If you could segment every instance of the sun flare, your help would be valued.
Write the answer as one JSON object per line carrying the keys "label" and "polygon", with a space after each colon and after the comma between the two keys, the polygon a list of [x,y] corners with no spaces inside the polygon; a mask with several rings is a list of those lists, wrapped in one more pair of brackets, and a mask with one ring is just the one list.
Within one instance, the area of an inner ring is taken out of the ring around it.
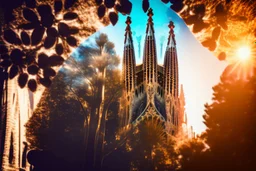
{"label": "sun flare", "polygon": [[251,49],[249,47],[245,46],[240,48],[237,50],[237,56],[238,56],[240,60],[244,61],[249,59],[251,55]]}

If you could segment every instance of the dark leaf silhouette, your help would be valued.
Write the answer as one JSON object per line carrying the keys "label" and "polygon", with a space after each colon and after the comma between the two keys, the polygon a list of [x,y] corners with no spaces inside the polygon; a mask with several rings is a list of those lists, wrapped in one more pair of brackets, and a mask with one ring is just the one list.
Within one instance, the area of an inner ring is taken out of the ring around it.
{"label": "dark leaf silhouette", "polygon": [[220,3],[216,6],[215,11],[217,13],[214,13],[218,16],[225,15],[226,13],[224,5],[221,3]]}
{"label": "dark leaf silhouette", "polygon": [[148,12],[147,11],[149,8],[149,1],[147,0],[143,0],[142,7],[144,12]]}
{"label": "dark leaf silhouette", "polygon": [[28,65],[33,64],[31,63],[35,62],[35,54],[31,53],[33,54],[26,54],[26,56],[25,60]]}
{"label": "dark leaf silhouette", "polygon": [[171,4],[171,9],[175,11],[176,12],[180,12],[184,6],[183,2],[181,1],[174,1],[172,5]]}
{"label": "dark leaf silhouette", "polygon": [[67,43],[71,46],[76,47],[77,46],[77,42],[76,38],[72,37],[74,36],[71,36],[67,37]]}
{"label": "dark leaf silhouette", "polygon": [[35,92],[37,88],[37,83],[35,79],[30,79],[28,82],[28,87],[30,91]]}
{"label": "dark leaf silhouette", "polygon": [[62,36],[66,37],[70,35],[70,33],[69,26],[67,24],[60,22],[58,25],[59,34]]}
{"label": "dark leaf silhouette", "polygon": [[29,8],[35,8],[36,6],[36,0],[25,0],[26,6]]}
{"label": "dark leaf silhouette", "polygon": [[23,16],[27,21],[34,22],[38,22],[38,18],[35,12],[32,10],[28,8],[24,8],[23,11]]}
{"label": "dark leaf silhouette", "polygon": [[56,38],[55,37],[47,36],[45,39],[44,43],[44,47],[47,49],[48,49],[54,46],[55,42],[56,42]]}
{"label": "dark leaf silhouette", "polygon": [[67,12],[68,13],[65,13],[63,18],[65,19],[63,20],[73,20],[77,18],[79,16],[74,12]]}
{"label": "dark leaf silhouette", "polygon": [[54,77],[56,74],[55,70],[51,68],[47,67],[48,68],[44,68],[43,73],[44,77]]}
{"label": "dark leaf silhouette", "polygon": [[41,18],[41,22],[42,26],[49,28],[50,27],[53,25],[55,17],[54,19],[54,15],[50,14],[48,15],[42,16]]}
{"label": "dark leaf silhouette", "polygon": [[49,64],[49,59],[47,55],[43,53],[42,53],[38,55],[38,65],[40,68],[44,68],[48,66]]}
{"label": "dark leaf silhouette", "polygon": [[166,4],[167,2],[168,4],[169,0],[161,0],[162,2]]}
{"label": "dark leaf silhouette", "polygon": [[37,8],[37,10],[40,16],[43,17],[48,16],[52,14],[52,10],[50,5],[39,5]]}
{"label": "dark leaf silhouette", "polygon": [[27,32],[23,31],[21,33],[21,39],[23,44],[28,46],[29,44],[30,46],[30,38]]}
{"label": "dark leaf silhouette", "polygon": [[20,87],[20,88],[24,88],[27,83],[28,79],[28,74],[26,73],[21,73],[18,78],[18,83]]}
{"label": "dark leaf silhouette", "polygon": [[116,0],[105,0],[104,3],[107,8],[111,8],[114,7],[115,3]]}
{"label": "dark leaf silhouette", "polygon": [[57,44],[55,48],[56,52],[58,55],[62,55],[64,50],[62,44]]}
{"label": "dark leaf silhouette", "polygon": [[0,45],[0,54],[4,54],[8,52],[8,50],[6,46],[4,45]]}
{"label": "dark leaf silhouette", "polygon": [[205,5],[204,4],[200,4],[195,6],[194,7],[194,13],[198,16],[200,16],[200,18],[204,18],[203,17],[205,14]]}
{"label": "dark leaf silhouette", "polygon": [[[120,4],[116,4],[115,7],[115,9],[119,12],[123,14],[122,8]],[[99,14],[98,13],[98,15],[99,15]]]}
{"label": "dark leaf silhouette", "polygon": [[38,25],[39,27],[39,23],[23,23],[25,24],[21,24],[18,28],[20,28],[26,30],[30,30],[35,29]]}
{"label": "dark leaf silhouette", "polygon": [[104,17],[106,11],[106,7],[104,5],[100,5],[98,8],[97,14],[98,12],[98,17],[100,18]]}
{"label": "dark leaf silhouette", "polygon": [[34,46],[39,44],[42,40],[45,30],[45,28],[43,27],[37,27],[37,29],[36,27],[32,33],[31,37],[32,45],[34,45]]}
{"label": "dark leaf silhouette", "polygon": [[7,29],[9,30],[5,30],[4,33],[4,38],[8,43],[15,44],[20,44],[21,40],[19,39],[17,34],[11,29]]}
{"label": "dark leaf silhouette", "polygon": [[132,3],[130,1],[126,0],[127,1],[121,1],[122,9],[125,14],[130,14],[132,9]]}
{"label": "dark leaf silhouette", "polygon": [[184,20],[188,26],[189,25],[190,25],[196,22],[198,18],[196,15],[191,15],[193,16],[190,16],[184,19]]}
{"label": "dark leaf silhouette", "polygon": [[118,16],[117,13],[113,12],[110,12],[109,14],[109,18],[113,26],[114,25],[116,24],[118,20]]}
{"label": "dark leaf silhouette", "polygon": [[121,0],[120,3],[121,4],[116,4],[115,7],[116,10],[123,14],[130,14],[132,9],[132,3],[130,1],[126,0]]}
{"label": "dark leaf silhouette", "polygon": [[214,30],[212,32],[212,38],[215,40],[217,40],[219,37],[221,30],[221,28],[219,27],[218,27],[214,28]]}
{"label": "dark leaf silhouette", "polygon": [[6,68],[10,67],[12,63],[9,59],[4,59],[6,60],[3,60],[0,64],[1,67]]}
{"label": "dark leaf silhouette", "polygon": [[198,33],[199,32],[204,28],[203,25],[198,24],[194,24],[193,29],[192,28],[193,33]]}
{"label": "dark leaf silhouette", "polygon": [[77,1],[78,0],[65,0],[64,7],[66,9],[68,9],[74,5]]}
{"label": "dark leaf silhouette", "polygon": [[221,60],[221,61],[226,59],[226,53],[225,52],[221,52],[218,56],[218,59]]}
{"label": "dark leaf silhouette", "polygon": [[227,23],[226,25],[227,19],[225,16],[220,16],[222,17],[217,17],[217,23],[225,30],[229,29],[228,28]]}
{"label": "dark leaf silhouette", "polygon": [[7,59],[11,59],[10,58],[9,54],[2,54],[1,57],[3,60]]}
{"label": "dark leaf silhouette", "polygon": [[104,0],[95,0],[95,1],[97,5],[101,5],[103,1]]}
{"label": "dark leaf silhouette", "polygon": [[216,46],[216,41],[212,39],[209,38],[204,41],[202,43],[203,46],[208,48],[210,51],[214,51],[215,50],[217,45]]}
{"label": "dark leaf silhouette", "polygon": [[38,74],[39,69],[37,65],[30,65],[27,69],[28,73],[32,75],[34,75]]}
{"label": "dark leaf silhouette", "polygon": [[49,65],[52,66],[59,66],[63,64],[64,60],[64,58],[60,56],[56,55],[53,55],[49,57]]}
{"label": "dark leaf silhouette", "polygon": [[18,37],[17,36],[15,43],[17,45],[21,45],[22,43],[21,39]]}
{"label": "dark leaf silhouette", "polygon": [[56,28],[53,27],[47,28],[47,32],[46,30],[47,36],[56,37],[58,36],[58,30],[57,32]]}
{"label": "dark leaf silhouette", "polygon": [[71,27],[70,30],[70,34],[75,34],[79,33],[79,29],[76,27]]}
{"label": "dark leaf silhouette", "polygon": [[61,0],[56,0],[54,3],[54,9],[55,13],[57,13],[61,12],[62,8],[63,8],[63,4]]}
{"label": "dark leaf silhouette", "polygon": [[10,57],[13,63],[17,65],[22,65],[23,56],[26,55],[19,49],[13,49],[10,55]]}
{"label": "dark leaf silhouette", "polygon": [[42,85],[46,87],[50,87],[50,86],[52,82],[49,78],[40,78],[39,81]]}
{"label": "dark leaf silhouette", "polygon": [[196,33],[197,33],[206,28],[209,27],[209,24],[203,22],[203,20],[197,20],[194,24],[193,28],[193,32]]}
{"label": "dark leaf silhouette", "polygon": [[9,78],[12,79],[16,76],[17,76],[17,75],[19,71],[19,70],[17,65],[12,65],[9,72]]}

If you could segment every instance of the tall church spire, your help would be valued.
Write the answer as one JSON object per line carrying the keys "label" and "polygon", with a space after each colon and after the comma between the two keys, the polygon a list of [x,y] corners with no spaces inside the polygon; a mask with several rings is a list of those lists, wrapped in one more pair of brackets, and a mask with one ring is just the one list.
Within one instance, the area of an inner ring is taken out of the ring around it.
{"label": "tall church spire", "polygon": [[179,83],[178,76],[178,61],[177,57],[176,44],[174,30],[174,24],[171,20],[168,26],[170,27],[169,36],[166,50],[165,54],[164,65],[164,88],[166,93],[173,96],[174,97],[178,97],[178,92],[179,86],[178,88]]}
{"label": "tall church spire", "polygon": [[125,89],[127,93],[131,92],[135,87],[135,56],[133,44],[131,29],[130,25],[131,23],[131,19],[128,15],[126,22],[127,25],[126,28],[124,44],[123,61],[123,76]]}
{"label": "tall church spire", "polygon": [[143,62],[143,66],[144,74],[143,76],[146,83],[152,83],[157,82],[157,60],[156,49],[156,45],[154,33],[153,20],[152,18],[153,14],[153,10],[150,8],[148,11],[147,16],[148,14],[148,20],[146,32],[145,42],[144,49]]}
{"label": "tall church spire", "polygon": [[179,101],[180,105],[179,103],[180,107],[179,112],[179,117],[178,115],[179,119],[178,118],[179,122],[178,124],[180,128],[181,127],[183,126],[181,125],[185,123],[186,125],[187,123],[186,119],[187,121],[185,110],[185,97],[182,83],[180,89]]}

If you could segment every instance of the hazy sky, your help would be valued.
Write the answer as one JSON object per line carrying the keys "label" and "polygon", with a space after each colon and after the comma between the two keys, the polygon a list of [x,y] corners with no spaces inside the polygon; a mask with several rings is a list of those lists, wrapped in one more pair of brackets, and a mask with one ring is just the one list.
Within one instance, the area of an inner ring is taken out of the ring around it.
{"label": "hazy sky", "polygon": [[[175,29],[179,68],[179,83],[183,84],[186,102],[186,110],[188,117],[188,124],[193,126],[197,134],[205,130],[202,116],[204,113],[204,104],[207,102],[211,102],[212,93],[212,87],[218,83],[220,76],[226,65],[226,63],[220,61],[197,41],[193,35],[179,16],[169,8],[170,4],[166,5],[159,0],[151,0],[150,4],[153,9],[154,14],[153,19],[154,24],[157,49],[158,64],[163,64],[163,57],[165,52],[169,29],[168,24],[171,19],[175,25]],[[137,64],[141,63],[142,59],[147,20],[148,16],[143,12],[142,8],[141,1],[132,0],[133,4],[133,7],[131,15],[132,22],[131,27],[133,34],[133,38],[135,50],[136,62]],[[100,30],[100,32],[108,34],[109,40],[115,44],[117,54],[122,58],[124,42],[124,36],[126,24],[125,23],[127,17],[120,14],[118,23],[114,26],[110,25]],[[138,43],[136,37],[138,36],[142,36],[141,43],[141,55],[138,54]],[[162,36],[164,40],[162,56],[160,56],[160,45]]]}

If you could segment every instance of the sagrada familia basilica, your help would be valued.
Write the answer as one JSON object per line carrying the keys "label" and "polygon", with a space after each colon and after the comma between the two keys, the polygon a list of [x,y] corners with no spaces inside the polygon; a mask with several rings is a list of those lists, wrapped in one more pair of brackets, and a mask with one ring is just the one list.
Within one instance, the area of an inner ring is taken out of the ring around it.
{"label": "sagrada familia basilica", "polygon": [[127,16],[125,35],[122,67],[123,71],[124,97],[127,101],[125,108],[123,125],[127,125],[131,124],[136,125],[143,121],[152,119],[157,121],[162,124],[166,132],[172,135],[177,135],[178,132],[181,131],[183,126],[187,124],[187,118],[185,112],[185,102],[183,88],[181,84],[180,94],[179,91],[179,82],[178,61],[175,36],[174,31],[174,23],[171,21],[168,26],[169,28],[169,36],[164,58],[164,64],[160,66],[157,62],[157,54],[155,34],[153,19],[153,10],[149,9],[147,14],[148,18],[144,48],[143,59],[143,63],[139,65],[136,64],[131,27],[131,18]]}

